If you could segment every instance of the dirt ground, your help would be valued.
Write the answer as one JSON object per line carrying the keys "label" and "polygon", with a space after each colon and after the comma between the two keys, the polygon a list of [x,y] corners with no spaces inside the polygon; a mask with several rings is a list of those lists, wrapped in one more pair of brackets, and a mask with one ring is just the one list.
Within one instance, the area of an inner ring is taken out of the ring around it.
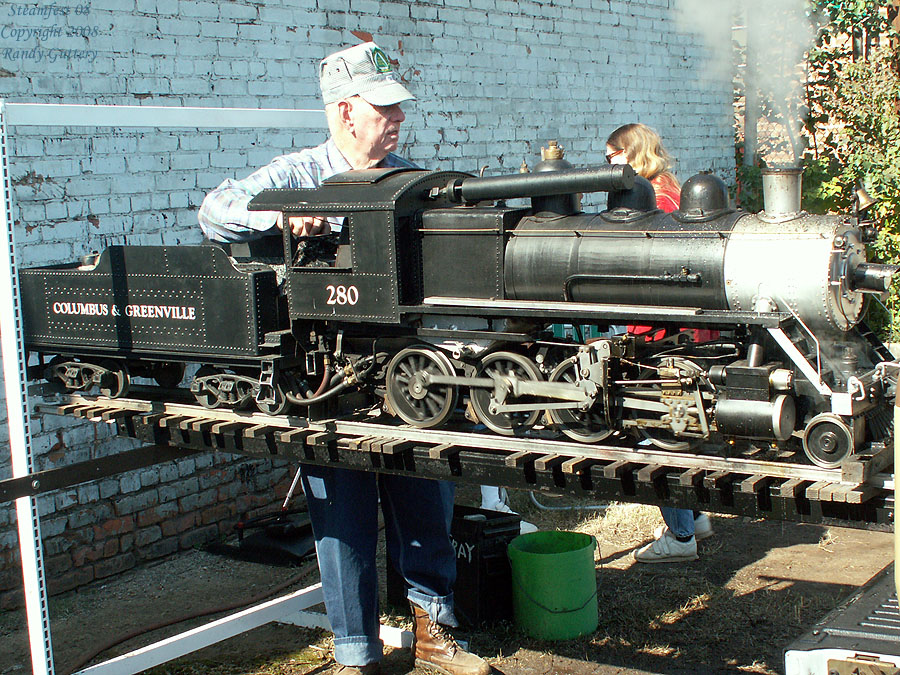
{"label": "dirt ground", "polygon": [[[712,515],[715,536],[699,544],[701,559],[692,563],[645,565],[634,563],[630,552],[651,537],[654,525],[661,524],[658,508],[615,504],[603,513],[584,511],[543,511],[533,506],[526,492],[513,494],[513,506],[544,529],[578,530],[594,534],[600,543],[596,563],[600,611],[598,631],[586,637],[564,642],[541,642],[528,637],[509,620],[482,629],[457,631],[457,637],[469,640],[471,649],[489,660],[496,672],[508,675],[690,673],[783,673],[783,648],[891,561],[893,551],[891,534]],[[223,615],[188,621],[148,633],[145,628],[197,610],[250,599],[296,578],[280,595],[317,581],[317,570],[240,561],[198,550],[180,555],[51,599],[51,625],[57,673],[66,673],[99,647],[133,631],[138,636],[104,652],[97,660],[108,659]],[[157,675],[191,673],[309,675],[330,672],[330,636],[324,631],[270,624],[151,670]],[[0,673],[22,673],[30,671],[23,611],[0,613]],[[413,668],[407,650],[387,650],[383,671],[388,675],[424,672]],[[551,506],[572,506],[577,502],[541,497]],[[385,622],[408,626],[403,616],[385,615]]]}

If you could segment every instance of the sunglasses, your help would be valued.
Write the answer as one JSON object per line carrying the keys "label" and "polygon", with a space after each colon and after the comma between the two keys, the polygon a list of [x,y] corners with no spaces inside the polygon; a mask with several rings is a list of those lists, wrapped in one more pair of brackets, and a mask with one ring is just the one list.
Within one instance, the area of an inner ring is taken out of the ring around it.
{"label": "sunglasses", "polygon": [[625,152],[625,150],[623,149],[619,149],[612,153],[606,154],[606,159],[608,163],[611,163],[612,159]]}

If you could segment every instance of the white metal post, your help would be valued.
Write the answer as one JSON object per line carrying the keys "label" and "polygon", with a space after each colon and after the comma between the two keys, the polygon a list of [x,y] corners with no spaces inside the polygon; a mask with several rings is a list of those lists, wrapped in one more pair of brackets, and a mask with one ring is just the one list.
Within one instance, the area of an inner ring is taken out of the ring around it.
{"label": "white metal post", "polygon": [[[33,458],[30,429],[30,419],[27,406],[25,366],[17,271],[15,259],[15,230],[12,218],[12,197],[8,158],[6,106],[0,99],[0,179],[2,183],[0,209],[6,235],[6,246],[0,246],[0,340],[6,396],[13,477],[25,476],[33,472]],[[38,675],[52,675],[54,671],[39,516],[35,497],[23,497],[16,500],[16,507],[19,544],[23,573],[27,620],[31,651],[33,674]]]}

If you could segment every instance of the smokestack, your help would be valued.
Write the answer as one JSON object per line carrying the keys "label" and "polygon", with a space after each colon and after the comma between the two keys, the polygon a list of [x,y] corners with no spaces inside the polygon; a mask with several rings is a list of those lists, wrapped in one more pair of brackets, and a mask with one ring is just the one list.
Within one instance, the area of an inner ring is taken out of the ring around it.
{"label": "smokestack", "polygon": [[803,167],[769,167],[761,169],[763,186],[764,209],[766,217],[787,220],[798,216],[801,212],[801,192]]}

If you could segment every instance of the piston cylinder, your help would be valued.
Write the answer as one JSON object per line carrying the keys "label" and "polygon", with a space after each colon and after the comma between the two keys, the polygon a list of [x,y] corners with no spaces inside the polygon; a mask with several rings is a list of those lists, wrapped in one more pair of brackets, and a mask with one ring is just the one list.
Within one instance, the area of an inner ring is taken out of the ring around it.
{"label": "piston cylinder", "polygon": [[761,439],[776,439],[782,441],[790,437],[796,427],[796,407],[792,397],[782,394],[769,401],[732,399],[719,399],[716,406],[715,418],[719,432],[725,435],[731,435]]}

